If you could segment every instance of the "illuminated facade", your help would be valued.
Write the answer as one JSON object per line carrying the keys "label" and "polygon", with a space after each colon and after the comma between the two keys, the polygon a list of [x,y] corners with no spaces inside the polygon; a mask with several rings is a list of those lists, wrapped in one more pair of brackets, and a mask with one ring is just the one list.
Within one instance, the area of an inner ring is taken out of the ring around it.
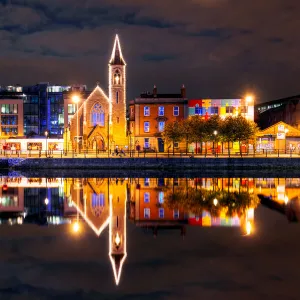
{"label": "illuminated facade", "polygon": [[[187,111],[187,105],[188,101],[186,97],[186,90],[183,85],[181,89],[181,93],[175,94],[161,94],[157,93],[157,88],[155,85],[152,93],[144,93],[140,95],[140,97],[130,101],[129,106],[129,126],[128,131],[129,135],[128,137],[131,150],[136,150],[138,146],[142,150],[144,149],[152,151],[164,152],[167,148],[162,137],[162,133],[167,123],[184,120],[188,116]],[[175,148],[179,148],[179,144],[175,143]]]}
{"label": "illuminated facade", "polygon": [[[79,144],[79,148],[90,149],[95,149],[102,150],[113,149],[116,147],[123,148],[127,146],[126,131],[126,64],[122,54],[121,47],[118,36],[116,36],[112,53],[109,63],[109,93],[108,97],[98,84],[86,99],[81,100],[78,106],[78,110],[70,121],[70,126],[66,130],[65,139],[68,144],[67,149],[76,149]],[[71,100],[73,95],[69,94]],[[81,98],[80,93],[77,98]]]}
{"label": "illuminated facade", "polygon": [[77,222],[79,222],[79,217],[85,220],[88,225],[95,233],[98,237],[109,226],[109,258],[111,262],[114,276],[116,284],[119,284],[120,279],[124,262],[127,256],[127,252],[126,245],[127,241],[126,232],[126,213],[127,191],[127,185],[125,180],[114,179],[101,179],[92,178],[81,180],[82,179],[68,180],[65,183],[65,192],[69,205],[67,206],[75,207],[77,211]]}
{"label": "illuminated facade", "polygon": [[191,116],[198,115],[204,117],[202,118],[208,119],[212,115],[219,115],[222,119],[229,115],[235,116],[240,114],[249,120],[254,120],[254,105],[253,100],[249,101],[247,97],[240,99],[190,99],[188,102],[188,115]]}

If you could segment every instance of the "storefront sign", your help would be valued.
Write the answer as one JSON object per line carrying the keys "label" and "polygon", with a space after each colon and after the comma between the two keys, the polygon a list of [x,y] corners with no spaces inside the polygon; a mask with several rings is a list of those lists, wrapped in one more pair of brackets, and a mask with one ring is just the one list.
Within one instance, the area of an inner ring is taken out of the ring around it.
{"label": "storefront sign", "polygon": [[285,138],[285,133],[279,133],[278,131],[277,135],[277,139],[280,140],[284,140]]}
{"label": "storefront sign", "polygon": [[285,132],[285,130],[284,125],[278,125],[278,132]]}

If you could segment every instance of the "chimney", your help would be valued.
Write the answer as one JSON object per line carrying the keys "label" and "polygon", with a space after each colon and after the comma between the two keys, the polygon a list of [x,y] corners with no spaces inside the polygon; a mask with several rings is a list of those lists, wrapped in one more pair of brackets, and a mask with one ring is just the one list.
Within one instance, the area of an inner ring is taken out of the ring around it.
{"label": "chimney", "polygon": [[184,85],[184,83],[181,88],[181,96],[182,98],[186,98],[186,89]]}
{"label": "chimney", "polygon": [[157,97],[157,89],[156,85],[154,85],[153,90],[153,96],[156,97]]}

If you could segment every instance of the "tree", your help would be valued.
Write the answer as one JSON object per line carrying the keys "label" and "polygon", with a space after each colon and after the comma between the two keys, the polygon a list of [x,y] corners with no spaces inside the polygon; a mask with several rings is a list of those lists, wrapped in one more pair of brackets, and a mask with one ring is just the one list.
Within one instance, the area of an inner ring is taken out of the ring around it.
{"label": "tree", "polygon": [[230,158],[230,143],[232,143],[234,142],[236,137],[235,132],[234,126],[236,125],[232,116],[229,116],[225,118],[225,119],[221,124],[220,129],[220,133],[222,137],[223,140],[228,143],[228,155]]}
{"label": "tree", "polygon": [[192,123],[191,119],[185,119],[187,120],[182,120],[181,123],[183,137],[186,143],[186,155],[188,152],[188,145],[194,141],[193,130]]}
{"label": "tree", "polygon": [[200,143],[200,149],[202,154],[202,142],[204,141],[205,137],[205,120],[204,120],[199,116],[193,116],[190,120],[191,135],[190,140],[191,142],[195,142],[196,146],[196,154],[197,152],[197,144]]}
{"label": "tree", "polygon": [[205,123],[204,138],[206,143],[209,141],[213,141],[213,149],[214,147],[214,143],[217,137],[215,136],[214,132],[217,132],[217,134],[219,133],[221,126],[221,121],[222,121],[219,115],[212,115]]}
{"label": "tree", "polygon": [[163,134],[163,136],[167,143],[171,142],[173,147],[173,156],[174,154],[174,146],[175,142],[180,142],[183,138],[183,130],[182,123],[177,122],[179,121],[174,121],[176,122],[166,124]]}

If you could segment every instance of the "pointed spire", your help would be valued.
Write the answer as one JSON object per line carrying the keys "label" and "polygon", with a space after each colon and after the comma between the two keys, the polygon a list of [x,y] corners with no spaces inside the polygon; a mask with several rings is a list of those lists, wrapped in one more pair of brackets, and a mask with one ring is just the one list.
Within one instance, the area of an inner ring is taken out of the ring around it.
{"label": "pointed spire", "polygon": [[127,255],[125,254],[111,254],[110,257],[114,274],[116,285],[118,285],[120,280],[122,271],[122,267]]}
{"label": "pointed spire", "polygon": [[109,62],[110,65],[126,65],[126,63],[122,55],[122,52],[120,43],[118,35],[116,34],[114,45],[110,61]]}

